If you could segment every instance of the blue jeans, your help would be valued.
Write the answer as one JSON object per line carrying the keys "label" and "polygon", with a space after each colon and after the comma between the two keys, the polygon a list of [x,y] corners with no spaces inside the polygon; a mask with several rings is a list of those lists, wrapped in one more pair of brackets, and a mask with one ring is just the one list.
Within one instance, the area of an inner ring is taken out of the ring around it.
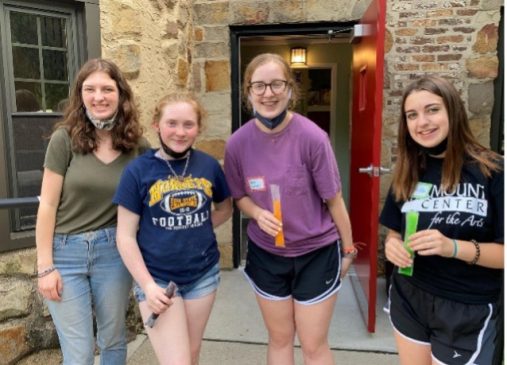
{"label": "blue jeans", "polygon": [[125,319],[128,306],[128,298],[132,283],[132,279],[121,258],[116,246],[116,227],[78,234],[55,234],[53,244],[53,261],[63,280],[63,289],[61,301],[46,301],[57,331],[63,356],[63,365],[93,365],[95,345],[93,326],[93,313],[95,313],[97,324],[97,345],[100,350],[100,365],[125,365],[127,352]]}
{"label": "blue jeans", "polygon": [[[198,299],[208,295],[217,290],[220,282],[220,267],[218,262],[213,267],[206,272],[200,278],[193,282],[186,285],[178,286],[174,296],[180,296],[185,300]],[[140,286],[135,281],[133,290],[137,301],[141,302],[146,300],[145,294]],[[163,288],[167,288],[168,282],[160,279],[154,279],[157,285]]]}

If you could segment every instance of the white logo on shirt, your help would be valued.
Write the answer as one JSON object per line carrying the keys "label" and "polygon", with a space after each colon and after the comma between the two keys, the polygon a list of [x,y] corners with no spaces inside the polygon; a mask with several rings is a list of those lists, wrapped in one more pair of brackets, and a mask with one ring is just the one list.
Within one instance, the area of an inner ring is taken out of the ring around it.
{"label": "white logo on shirt", "polygon": [[456,358],[463,356],[456,351],[456,350],[454,350],[453,359]]}

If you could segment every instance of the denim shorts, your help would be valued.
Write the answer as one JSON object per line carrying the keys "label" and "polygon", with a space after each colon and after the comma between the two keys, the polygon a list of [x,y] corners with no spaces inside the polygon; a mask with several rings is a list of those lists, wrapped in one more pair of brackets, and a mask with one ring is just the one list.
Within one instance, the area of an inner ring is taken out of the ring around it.
{"label": "denim shorts", "polygon": [[[178,287],[175,296],[180,296],[185,300],[197,299],[208,295],[217,290],[220,280],[220,267],[218,262],[213,267],[203,274],[203,276],[191,283],[184,285]],[[135,282],[134,287],[134,294],[138,303],[146,300],[145,294],[139,285]],[[158,279],[154,279],[157,284],[158,285],[163,288],[167,287],[168,283],[169,282]]]}

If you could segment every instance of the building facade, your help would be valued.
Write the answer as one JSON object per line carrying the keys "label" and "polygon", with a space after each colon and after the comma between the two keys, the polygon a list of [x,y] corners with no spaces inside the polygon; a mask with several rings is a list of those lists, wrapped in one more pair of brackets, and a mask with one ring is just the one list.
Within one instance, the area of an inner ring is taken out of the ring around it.
{"label": "building facade", "polygon": [[[0,198],[37,195],[41,174],[40,163],[45,147],[42,137],[59,115],[58,102],[64,99],[73,75],[86,58],[102,56],[114,60],[126,74],[134,91],[149,140],[156,143],[150,124],[155,103],[168,92],[190,89],[199,95],[209,113],[205,129],[196,146],[222,161],[225,143],[233,128],[234,88],[232,71],[242,59],[232,43],[231,29],[240,29],[246,32],[265,27],[268,37],[245,38],[245,45],[239,48],[243,56],[258,49],[276,49],[287,56],[295,41],[289,31],[299,31],[301,26],[319,29],[329,26],[333,34],[345,31],[362,17],[372,0],[276,0],[272,1],[242,0],[54,0],[0,0],[1,32],[1,47],[0,144]],[[396,135],[401,89],[416,76],[425,73],[436,73],[452,79],[465,100],[474,133],[484,145],[500,149],[503,143],[503,107],[502,100],[503,61],[501,41],[503,2],[499,0],[436,0],[431,2],[412,0],[387,0],[383,92],[381,160],[384,167],[391,167],[396,157]],[[58,346],[51,320],[36,291],[33,227],[34,210],[0,209],[0,328],[0,362],[10,364],[41,350]],[[334,117],[347,127],[349,118],[350,38],[327,39],[336,49],[336,60],[319,49],[327,38],[321,33],[320,40],[305,43],[308,50],[308,65],[331,65],[337,81]],[[223,268],[233,267],[233,220],[217,231]],[[38,106],[33,110],[22,104],[20,90],[27,89],[36,94]],[[331,127],[330,136],[340,156],[345,155],[339,150],[344,133]],[[385,196],[390,180],[388,174],[381,179],[381,196]],[[132,333],[140,329],[137,314],[130,316]],[[273,41],[276,32],[283,35],[282,39]],[[33,40],[28,36],[33,23]],[[43,38],[50,29],[52,37]],[[340,166],[348,166],[346,157]],[[52,62],[53,68],[47,66],[47,60]]]}

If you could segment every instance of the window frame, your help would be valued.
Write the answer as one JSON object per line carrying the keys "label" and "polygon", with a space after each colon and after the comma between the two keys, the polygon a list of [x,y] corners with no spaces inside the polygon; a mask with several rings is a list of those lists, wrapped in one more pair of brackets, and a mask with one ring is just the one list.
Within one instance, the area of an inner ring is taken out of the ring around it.
{"label": "window frame", "polygon": [[[6,21],[8,12],[12,10],[45,15],[68,15],[70,23],[65,26],[70,30],[68,51],[69,55],[68,64],[70,87],[79,68],[87,59],[101,56],[100,17],[99,0],[24,0],[20,1],[12,0],[0,0],[0,19],[2,19],[0,26],[0,82],[2,86],[0,92],[0,199],[17,197],[17,185],[12,175],[16,172],[15,167],[15,152],[13,148],[14,141],[12,116],[33,116],[34,112],[14,112],[16,103],[15,95],[13,67],[11,63],[12,57],[10,30]],[[0,252],[35,246],[34,230],[29,230],[18,232],[14,231],[18,208],[3,209],[0,206]],[[43,115],[58,117],[62,113],[50,112]]]}

